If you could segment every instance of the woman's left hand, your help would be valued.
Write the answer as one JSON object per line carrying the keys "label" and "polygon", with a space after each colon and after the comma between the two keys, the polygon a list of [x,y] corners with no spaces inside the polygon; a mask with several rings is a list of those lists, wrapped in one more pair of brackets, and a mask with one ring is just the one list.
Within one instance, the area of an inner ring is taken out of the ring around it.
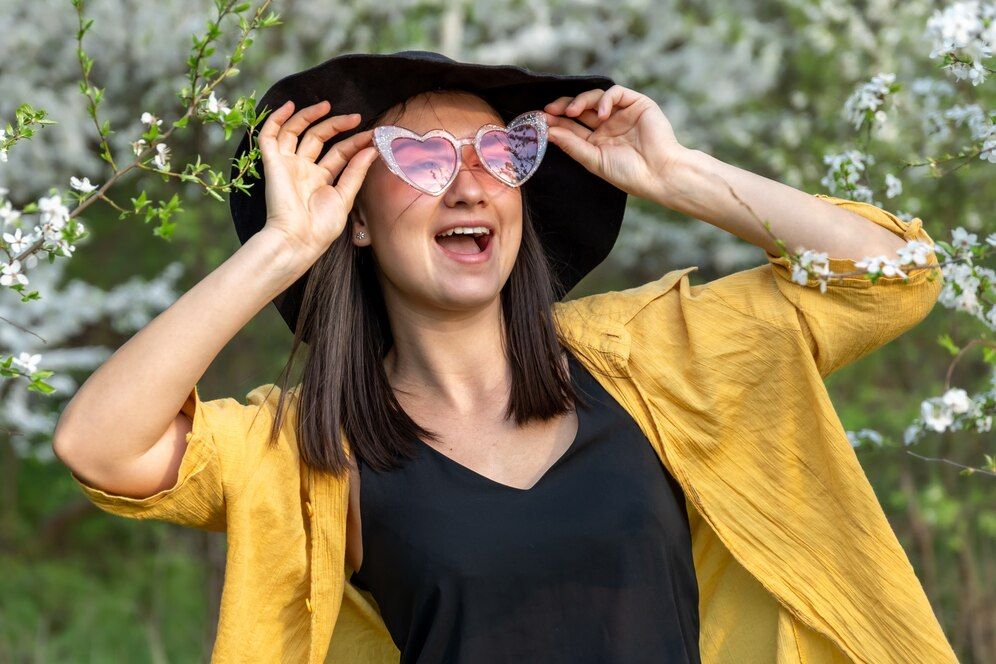
{"label": "woman's left hand", "polygon": [[688,150],[677,142],[671,125],[656,102],[647,96],[617,84],[607,90],[593,89],[572,97],[561,97],[544,107],[549,127],[549,140],[590,171],[630,194],[657,202],[664,196],[668,174],[680,155]]}

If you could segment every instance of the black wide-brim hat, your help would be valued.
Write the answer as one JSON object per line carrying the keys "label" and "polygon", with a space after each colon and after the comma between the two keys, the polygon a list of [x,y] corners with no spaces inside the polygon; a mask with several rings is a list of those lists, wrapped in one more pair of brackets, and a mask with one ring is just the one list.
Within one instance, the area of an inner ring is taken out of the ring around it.
{"label": "black wide-brim hat", "polygon": [[[491,104],[506,123],[523,112],[541,109],[561,96],[574,96],[595,88],[607,90],[615,81],[602,75],[567,75],[537,72],[519,66],[464,63],[435,52],[410,50],[389,54],[343,54],[308,69],[286,76],[271,86],[259,101],[255,112],[273,111],[291,99],[296,111],[328,99],[334,115],[361,113],[361,125],[330,138],[316,162],[337,142],[363,130],[365,122],[412,96],[426,91],[457,88],[475,93]],[[628,194],[585,168],[555,145],[549,143],[542,162],[529,181],[522,185],[523,196],[549,262],[562,287],[556,295],[560,300],[608,255],[618,236]],[[230,208],[239,239],[243,244],[264,226],[266,218],[265,175],[261,160],[257,162],[260,179],[244,178],[251,186],[248,194],[234,189],[230,192]],[[310,270],[273,300],[289,328],[294,332]],[[238,176],[237,159],[249,150],[249,134],[247,130],[236,152],[230,178]]]}

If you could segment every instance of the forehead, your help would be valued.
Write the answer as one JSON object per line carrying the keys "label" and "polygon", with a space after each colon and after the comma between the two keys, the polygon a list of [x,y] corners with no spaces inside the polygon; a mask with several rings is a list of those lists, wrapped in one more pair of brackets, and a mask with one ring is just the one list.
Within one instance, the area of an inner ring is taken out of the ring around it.
{"label": "forehead", "polygon": [[449,93],[428,93],[411,98],[404,110],[392,123],[420,133],[439,128],[445,129],[457,137],[473,136],[483,124],[493,123],[504,125],[502,118],[481,98],[468,93],[459,94]]}

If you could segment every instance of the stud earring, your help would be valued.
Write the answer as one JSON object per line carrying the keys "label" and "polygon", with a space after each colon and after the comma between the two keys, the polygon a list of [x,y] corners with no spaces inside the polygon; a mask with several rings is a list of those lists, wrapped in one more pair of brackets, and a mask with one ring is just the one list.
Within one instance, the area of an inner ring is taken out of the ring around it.
{"label": "stud earring", "polygon": [[364,231],[360,231],[355,234],[356,238],[361,240],[365,238],[366,237],[366,233]]}

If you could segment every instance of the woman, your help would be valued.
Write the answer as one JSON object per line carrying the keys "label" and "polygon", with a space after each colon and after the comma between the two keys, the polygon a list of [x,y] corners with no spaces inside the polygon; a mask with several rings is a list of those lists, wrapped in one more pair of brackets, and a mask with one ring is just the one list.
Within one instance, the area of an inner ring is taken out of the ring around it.
{"label": "woman", "polygon": [[[909,281],[846,279],[822,293],[815,283],[797,284],[757,217],[788,244],[829,252],[833,271],[854,271],[854,259],[892,252],[910,240],[930,241],[918,219],[908,223],[871,205],[811,196],[682,146],[655,102],[608,79],[548,76],[519,68],[461,64],[437,54],[409,52],[385,56],[343,56],[279,82],[259,103],[311,98],[312,104],[275,103],[259,134],[266,196],[233,197],[233,215],[244,247],[125,345],[87,381],[61,418],[55,448],[91,500],[109,512],[228,532],[226,580],[214,661],[612,661],[954,661],[953,655],[836,419],[820,379],[914,326],[933,306],[941,281],[916,270]],[[685,268],[640,287],[562,302],[556,300],[609,253],[629,193],[719,226],[767,250],[768,264],[694,287]],[[260,386],[242,404],[230,398],[201,402],[194,383],[223,345],[266,303],[273,299],[309,355],[300,386]],[[115,389],[127,373],[157,377],[126,395]],[[113,432],[114,444],[88,442],[87,431]],[[340,91],[330,105],[315,98],[315,90]]]}

